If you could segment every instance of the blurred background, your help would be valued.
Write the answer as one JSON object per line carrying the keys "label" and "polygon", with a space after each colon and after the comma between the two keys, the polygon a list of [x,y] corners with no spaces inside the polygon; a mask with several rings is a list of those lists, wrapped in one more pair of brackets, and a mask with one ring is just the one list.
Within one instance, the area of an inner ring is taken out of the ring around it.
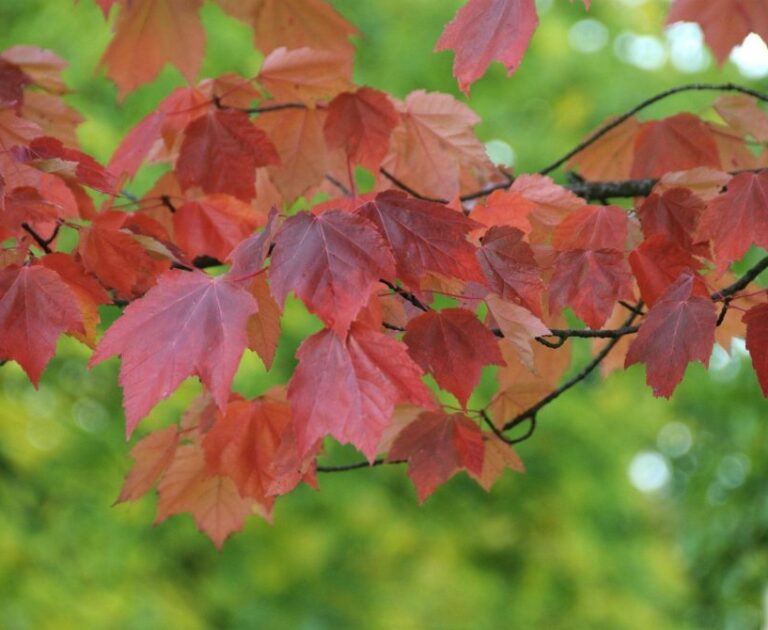
{"label": "blurred background", "polygon": [[[320,493],[304,487],[277,503],[273,527],[255,518],[219,552],[185,514],[153,528],[154,497],[111,508],[130,463],[114,360],[88,373],[86,348],[65,338],[36,392],[14,363],[0,368],[0,629],[52,628],[448,628],[743,629],[764,627],[768,594],[768,410],[742,346],[716,350],[709,373],[694,365],[670,402],[654,400],[639,368],[590,381],[541,413],[537,435],[518,449],[529,471],[522,477],[508,472],[489,495],[461,474],[419,508],[404,469],[393,467],[322,477]],[[766,88],[768,48],[752,35],[721,70],[716,67],[693,24],[662,29],[668,4],[660,0],[599,0],[587,14],[580,2],[539,1],[541,24],[519,71],[509,80],[498,63],[473,88],[469,103],[483,119],[477,130],[492,156],[520,171],[535,170],[559,157],[602,120],[667,87],[686,82],[731,80]],[[64,76],[75,91],[67,100],[87,118],[78,133],[83,148],[105,162],[127,130],[183,80],[173,68],[117,105],[115,88],[95,71],[110,31],[92,0],[1,0],[0,49],[23,42],[53,49],[72,64]],[[462,2],[457,0],[332,1],[361,30],[355,79],[401,97],[418,88],[458,93],[450,72],[452,54],[431,52],[442,28]],[[254,75],[262,58],[251,46],[249,30],[208,3],[202,11],[209,39],[203,77],[231,71]],[[317,323],[294,304],[286,317],[283,348],[269,376],[255,357],[245,358],[235,386],[249,396],[290,377],[296,345]],[[137,434],[175,421],[200,387],[190,380],[142,424]],[[713,96],[681,95],[656,105],[647,115],[659,117],[683,110],[704,112]],[[140,193],[157,173],[149,169],[134,186]],[[587,358],[587,346],[576,344],[574,369]]]}

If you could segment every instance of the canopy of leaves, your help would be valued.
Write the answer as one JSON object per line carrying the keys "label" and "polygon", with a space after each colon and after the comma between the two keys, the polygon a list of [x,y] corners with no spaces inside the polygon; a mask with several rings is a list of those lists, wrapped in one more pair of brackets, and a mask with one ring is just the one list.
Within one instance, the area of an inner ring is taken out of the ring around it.
{"label": "canopy of leaves", "polygon": [[[0,227],[5,241],[0,269],[0,360],[19,363],[36,385],[65,333],[95,348],[90,365],[119,355],[127,435],[189,377],[198,377],[204,390],[200,410],[189,410],[176,434],[164,428],[141,441],[120,499],[133,500],[157,484],[159,521],[186,510],[219,547],[254,512],[270,519],[275,499],[322,472],[405,461],[421,502],[461,469],[488,490],[506,467],[523,471],[510,431],[529,421],[531,436],[540,410],[583,379],[612,351],[613,365],[643,363],[655,395],[671,396],[690,362],[708,363],[719,327],[740,300],[755,300],[742,320],[728,323],[722,338],[745,335],[759,380],[765,386],[763,292],[747,287],[768,265],[747,250],[766,246],[764,159],[753,146],[765,136],[764,94],[724,84],[742,100],[718,100],[704,117],[686,111],[653,121],[619,116],[550,168],[528,176],[494,165],[476,131],[480,117],[451,94],[417,89],[402,97],[353,82],[355,28],[323,1],[218,3],[224,11],[247,25],[264,57],[253,71],[198,80],[205,48],[201,3],[171,0],[100,2],[104,14],[113,14],[114,35],[101,60],[121,99],[156,78],[167,62],[178,69],[190,85],[167,94],[124,138],[105,168],[80,148],[61,120],[75,120],[65,107],[61,60],[48,50],[9,49],[0,62]],[[454,74],[465,93],[495,58],[515,70],[539,21],[533,1],[523,0],[468,1],[448,26],[436,46],[455,50]],[[739,41],[722,36],[720,21],[737,13],[744,23],[733,32],[763,32],[766,10],[747,0],[722,1],[694,17],[688,3],[679,0],[671,6],[669,21],[696,18],[719,59]],[[258,387],[244,400],[231,388],[246,347],[285,378],[268,394]],[[291,329],[282,312],[294,297],[322,326],[317,332],[303,331],[295,372],[283,337]],[[569,380],[561,381],[573,337],[607,339],[594,360]],[[328,437],[353,446],[366,458],[348,466],[327,464]],[[150,164],[162,164],[163,173],[138,197],[127,190],[152,172]],[[564,185],[545,176],[566,160],[579,171]],[[115,321],[99,322],[106,303],[125,310]]]}

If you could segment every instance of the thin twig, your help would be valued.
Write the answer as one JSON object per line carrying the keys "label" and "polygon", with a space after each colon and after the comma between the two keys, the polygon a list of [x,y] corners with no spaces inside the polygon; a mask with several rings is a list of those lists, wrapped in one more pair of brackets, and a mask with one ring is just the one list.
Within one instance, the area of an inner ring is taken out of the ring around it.
{"label": "thin twig", "polygon": [[342,472],[385,465],[395,465],[407,463],[407,460],[393,460],[391,461],[380,458],[370,463],[367,461],[361,461],[345,465],[317,466],[315,471],[322,473],[331,473]]}
{"label": "thin twig", "polygon": [[623,300],[619,300],[618,303],[620,305],[631,312],[635,312],[639,315],[641,315],[641,316],[645,314],[642,310],[637,310],[635,306]]}
{"label": "thin twig", "polygon": [[421,200],[445,204],[449,202],[449,200],[437,197],[431,197],[420,193],[406,184],[382,167],[379,170],[380,173],[399,188],[411,195],[411,196]]}
{"label": "thin twig", "polygon": [[162,205],[168,209],[172,214],[176,212],[176,208],[171,199],[169,195],[160,195],[160,200]]}
{"label": "thin twig", "polygon": [[[551,329],[551,336],[555,336],[561,338],[569,338],[573,337],[582,338],[605,338],[609,339],[618,338],[638,332],[639,326],[632,326],[627,325],[614,329]],[[642,314],[632,310],[633,314]]]}
{"label": "thin twig", "polygon": [[412,293],[406,291],[392,282],[385,279],[380,279],[381,282],[401,297],[419,309],[425,312],[430,311],[429,307],[425,305]]}
{"label": "thin twig", "polygon": [[[527,409],[523,411],[504,425],[502,430],[507,431],[524,421],[529,419],[545,406],[582,381],[594,371],[621,339],[621,335],[610,339],[606,345],[579,373],[575,375],[558,388],[554,390]],[[638,316],[636,312],[632,312],[621,328],[626,328],[631,327],[634,321]],[[636,305],[636,309],[642,309],[642,300]]]}
{"label": "thin twig", "polygon": [[526,419],[530,422],[528,431],[519,437],[506,440],[508,444],[512,445],[520,443],[527,440],[532,437],[537,427],[537,416],[535,412]]}
{"label": "thin twig", "polygon": [[286,103],[279,103],[268,105],[258,106],[251,108],[227,108],[230,109],[236,109],[245,113],[254,114],[267,113],[290,109],[308,109],[306,104],[299,102],[288,102]]}
{"label": "thin twig", "polygon": [[352,192],[340,181],[331,175],[326,173],[325,179],[341,191],[345,196],[349,197],[353,196]]}
{"label": "thin twig", "polygon": [[21,226],[32,238],[43,251],[48,254],[52,253],[52,250],[50,246],[50,241],[48,241],[42,237],[27,223],[23,222]]}
{"label": "thin twig", "polygon": [[514,176],[502,170],[501,172],[505,175],[507,181],[498,183],[478,191],[460,196],[460,200],[463,202],[470,201],[487,196],[498,190],[505,190],[511,187],[515,180]]}
{"label": "thin twig", "polygon": [[731,298],[725,298],[723,301],[722,307],[718,316],[716,323],[718,327],[722,324],[729,309]]}
{"label": "thin twig", "polygon": [[659,93],[646,99],[599,129],[582,142],[556,161],[540,170],[539,173],[544,175],[548,174],[561,166],[570,159],[585,149],[630,118],[644,109],[664,99],[676,94],[692,91],[736,92],[752,96],[761,101],[768,103],[768,95],[752,89],[728,82],[729,83],[695,83],[678,86]]}
{"label": "thin twig", "polygon": [[[560,348],[566,340],[573,337],[580,338],[598,338],[609,339],[618,338],[638,332],[640,326],[624,326],[616,329],[551,329],[549,334],[536,337],[534,339],[541,344],[551,348]],[[494,328],[490,331],[496,336],[502,338],[505,336],[499,328]],[[555,337],[559,340],[554,342],[548,340],[547,337]],[[642,312],[637,312],[636,315],[642,315]]]}
{"label": "thin twig", "polygon": [[479,410],[479,412],[484,422],[491,430],[495,434],[497,438],[508,444],[511,444],[510,438],[507,438],[497,426],[495,425],[485,409]]}
{"label": "thin twig", "polygon": [[740,278],[730,285],[711,294],[712,300],[717,301],[733,296],[738,292],[747,287],[749,283],[753,281],[758,275],[768,267],[768,255],[757,263],[740,277]]}

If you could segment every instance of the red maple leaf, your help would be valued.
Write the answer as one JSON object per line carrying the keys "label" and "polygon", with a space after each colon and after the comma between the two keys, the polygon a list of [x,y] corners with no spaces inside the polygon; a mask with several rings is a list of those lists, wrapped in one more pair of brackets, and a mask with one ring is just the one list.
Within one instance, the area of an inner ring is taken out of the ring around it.
{"label": "red maple leaf", "polygon": [[554,272],[549,286],[550,296],[550,309],[553,313],[558,312],[566,305],[571,306],[577,316],[593,329],[598,329],[603,325],[610,315],[616,302],[622,299],[632,299],[631,277],[622,253],[611,249],[605,249],[597,251],[577,250],[570,250],[559,254],[555,262]]}
{"label": "red maple leaf", "polygon": [[264,60],[257,78],[260,84],[264,86],[275,99],[281,101],[293,101],[312,102],[326,98],[331,98],[351,88],[352,59],[348,54],[325,50],[318,50],[307,47],[292,49],[281,47],[270,52]]}
{"label": "red maple leaf", "polygon": [[626,211],[615,206],[596,206],[588,205],[568,215],[554,230],[552,240],[553,246],[560,251],[580,249],[589,250],[610,249],[621,251],[625,249],[628,231],[628,221]]}
{"label": "red maple leaf", "polygon": [[226,476],[214,475],[208,471],[202,450],[198,446],[189,444],[178,447],[175,452],[173,461],[165,472],[158,486],[157,523],[161,522],[171,515],[186,512],[191,513],[199,529],[208,535],[219,550],[228,536],[242,528],[247,517],[252,511],[252,500],[241,497],[233,480]]}
{"label": "red maple leaf", "polygon": [[707,43],[720,64],[724,63],[732,49],[742,43],[746,36],[753,32],[758,33],[764,40],[768,39],[768,8],[762,0],[709,0],[703,3],[697,0],[675,0],[668,14],[667,23],[671,24],[679,21],[696,22],[701,26]]}
{"label": "red maple leaf", "polygon": [[233,249],[228,258],[231,264],[229,275],[232,281],[248,280],[263,269],[266,260],[274,237],[278,227],[277,216],[277,210],[273,208],[269,213],[266,224],[261,232],[254,234],[243,240]]}
{"label": "red maple leaf", "polygon": [[197,13],[203,0],[135,0],[127,3],[121,3],[121,13],[115,25],[115,35],[106,50],[100,63],[107,66],[107,72],[117,85],[121,99],[141,85],[152,81],[167,62],[173,62],[189,82],[193,81],[203,60],[205,33]]}
{"label": "red maple leaf", "polygon": [[19,363],[36,386],[45,367],[56,351],[56,342],[61,334],[68,331],[84,332],[81,311],[74,293],[55,271],[39,266],[25,266],[20,268],[7,268],[0,271],[0,358],[14,360]]}
{"label": "red maple leaf", "polygon": [[243,21],[253,29],[254,45],[265,54],[281,46],[291,49],[309,47],[321,50],[332,50],[349,54],[354,51],[348,36],[358,34],[357,29],[340,15],[332,6],[323,0],[219,0],[219,3],[226,12]]}
{"label": "red maple leaf", "polygon": [[635,156],[630,174],[632,178],[658,178],[671,171],[682,171],[702,166],[721,167],[721,162],[713,133],[701,119],[689,113],[682,113],[665,119],[642,123],[635,142]]}
{"label": "red maple leaf", "polygon": [[56,272],[63,281],[70,287],[78,302],[81,312],[83,332],[73,331],[74,336],[91,347],[95,347],[97,327],[100,319],[98,306],[112,303],[111,298],[96,278],[85,270],[81,263],[70,255],[62,252],[55,252],[38,259],[41,265]]}
{"label": "red maple leaf", "polygon": [[253,401],[235,400],[230,402],[203,439],[202,443],[208,468],[212,473],[229,476],[235,483],[241,496],[253,498],[270,514],[275,501],[269,490],[275,483],[280,483],[289,491],[301,481],[303,474],[298,467],[292,471],[291,481],[277,479],[274,465],[286,444],[296,447],[292,437],[293,428],[290,406],[286,403],[265,399]]}
{"label": "red maple leaf", "polygon": [[19,66],[3,58],[0,58],[0,107],[5,108],[13,108],[19,111],[24,97],[24,87],[32,83],[32,79],[27,75],[23,71]]}
{"label": "red maple leaf", "polygon": [[111,225],[107,215],[100,215],[99,220],[95,221],[92,226],[81,230],[78,252],[86,269],[97,277],[107,287],[115,290],[120,297],[131,298],[142,294],[153,285],[157,276],[169,267],[171,261],[152,256],[130,233]]}
{"label": "red maple leaf", "polygon": [[304,212],[288,219],[277,233],[269,271],[272,293],[282,307],[289,291],[293,290],[308,308],[342,336],[367,301],[371,289],[381,277],[392,278],[394,274],[394,262],[390,251],[372,224],[361,216],[337,211],[328,211],[319,216]]}
{"label": "red maple leaf", "polygon": [[222,261],[228,258],[234,247],[250,235],[263,220],[252,206],[232,196],[223,194],[214,194],[190,201],[177,208],[173,215],[174,235],[177,243],[191,259],[199,256],[208,255]]}
{"label": "red maple leaf", "polygon": [[129,437],[139,421],[161,400],[167,397],[189,376],[196,374],[211,392],[219,408],[224,408],[229,397],[229,388],[247,342],[246,323],[249,315],[258,309],[253,297],[244,289],[224,277],[212,278],[200,272],[185,272],[173,270],[162,275],[155,286],[141,299],[130,304],[120,319],[109,328],[99,344],[90,362],[92,366],[114,355],[121,355],[120,381],[124,391],[124,404],[127,422],[126,432]]}
{"label": "red maple leaf", "polygon": [[636,337],[630,346],[625,362],[625,368],[637,363],[644,363],[646,367],[646,380],[656,396],[669,397],[683,377],[688,363],[698,361],[707,366],[713,347],[717,316],[715,307],[707,292],[704,284],[699,277],[686,272],[667,290],[649,311]]}
{"label": "red maple leaf", "polygon": [[479,476],[472,471],[468,471],[471,477],[488,492],[492,487],[501,476],[507,467],[519,473],[525,473],[524,464],[514,449],[492,433],[485,433],[483,436],[485,443],[482,472]]}
{"label": "red maple leaf", "polygon": [[482,202],[472,209],[470,216],[473,220],[487,227],[507,225],[518,229],[528,235],[532,229],[529,216],[535,209],[536,205],[520,193],[506,190],[497,190],[492,193]]}
{"label": "red maple leaf", "polygon": [[355,92],[347,92],[340,94],[330,103],[327,117],[324,124],[324,134],[329,148],[342,148],[353,163],[358,163],[375,172],[388,152],[390,135],[399,121],[399,116],[387,94],[364,86]]}
{"label": "red maple leaf", "polygon": [[701,218],[698,234],[699,238],[712,240],[717,264],[720,270],[724,270],[730,262],[740,259],[753,243],[761,247],[768,247],[768,171],[759,173],[742,173],[737,175],[728,183],[727,190],[709,203]]}
{"label": "red maple leaf", "polygon": [[38,168],[58,175],[107,194],[115,194],[114,185],[114,176],[90,156],[78,150],[64,147],[63,143],[58,139],[45,136],[36,138],[30,142],[29,148],[17,155],[17,159],[22,158],[20,161],[30,162]]}
{"label": "red maple leaf", "polygon": [[412,358],[427,372],[433,375],[439,386],[454,394],[463,407],[480,379],[482,367],[486,365],[504,365],[497,339],[490,330],[483,325],[471,311],[459,308],[453,308],[440,311],[429,311],[409,321],[404,339]]}
{"label": "red maple leaf", "polygon": [[295,419],[299,453],[306,454],[324,435],[330,435],[343,443],[353,443],[371,462],[375,456],[382,433],[391,420],[395,403],[408,402],[431,409],[434,405],[431,394],[421,380],[422,371],[411,359],[402,343],[376,331],[355,325],[344,340],[330,330],[322,331],[305,340],[297,352],[299,363],[290,384],[288,393]]}
{"label": "red maple leaf", "polygon": [[504,299],[513,300],[523,305],[539,317],[541,317],[541,297],[544,287],[533,252],[529,244],[523,241],[523,233],[518,229],[507,226],[491,228],[482,239],[482,245],[477,251],[477,258],[490,287]]}
{"label": "red maple leaf", "polygon": [[386,191],[377,195],[376,199],[361,206],[358,211],[360,215],[374,223],[394,254],[397,267],[397,275],[405,284],[414,289],[420,288],[420,279],[429,271],[466,280],[483,281],[483,275],[475,258],[475,249],[467,240],[467,234],[480,225],[441,204],[414,199],[399,191]]}
{"label": "red maple leaf", "polygon": [[745,313],[742,320],[747,326],[746,339],[746,345],[751,357],[754,369],[757,375],[763,394],[768,398],[768,304],[758,304]]}
{"label": "red maple leaf", "polygon": [[482,477],[485,454],[485,446],[483,435],[478,426],[461,413],[450,415],[433,412],[424,412],[413,422],[405,427],[397,436],[389,452],[388,461],[408,460],[408,474],[417,489],[419,502],[423,502],[438,486],[444,483],[461,470],[466,470],[477,477]]}
{"label": "red maple leaf", "polygon": [[686,188],[672,188],[660,194],[655,192],[648,196],[636,211],[646,238],[659,234],[663,235],[686,250],[693,251],[694,247],[695,235],[701,215],[706,205],[690,190]]}
{"label": "red maple leaf", "polygon": [[501,61],[505,66],[509,75],[516,70],[528,45],[530,39],[538,24],[538,19],[534,0],[471,0],[457,12],[453,20],[448,24],[436,45],[435,51],[453,49],[455,53],[453,72],[462,91],[468,95],[470,85],[480,78],[494,59]]}
{"label": "red maple leaf", "polygon": [[137,442],[131,450],[130,455],[134,460],[134,464],[127,476],[116,503],[135,500],[147,493],[156,483],[172,462],[179,443],[180,436],[176,424],[150,433]]}
{"label": "red maple leaf", "polygon": [[213,110],[206,115],[195,119],[186,127],[176,166],[178,180],[184,190],[198,185],[207,193],[228,193],[246,202],[255,197],[255,168],[279,163],[279,157],[274,146],[265,133],[256,127],[245,113],[236,111]]}
{"label": "red maple leaf", "polygon": [[695,273],[701,266],[700,262],[676,242],[671,240],[664,234],[659,233],[647,239],[643,243],[630,253],[628,260],[639,287],[642,298],[649,306],[653,306],[661,295],[685,272]]}

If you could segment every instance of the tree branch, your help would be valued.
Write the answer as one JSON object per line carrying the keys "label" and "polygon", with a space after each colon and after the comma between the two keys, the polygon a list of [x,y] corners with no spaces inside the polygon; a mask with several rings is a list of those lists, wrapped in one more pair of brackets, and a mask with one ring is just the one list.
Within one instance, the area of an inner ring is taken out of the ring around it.
{"label": "tree branch", "polygon": [[[600,352],[575,375],[549,394],[505,424],[499,429],[484,409],[479,411],[480,415],[485,423],[498,438],[510,445],[515,445],[531,438],[537,427],[537,414],[541,409],[584,380],[597,368],[624,336],[639,331],[640,325],[632,325],[636,318],[644,314],[642,299],[636,305],[622,304],[630,311],[630,315],[620,328],[602,330],[580,329],[551,329],[552,335],[562,339],[571,337],[590,338],[606,338],[610,340]],[[711,295],[714,302],[732,296],[746,286],[768,267],[768,256],[766,256],[735,282],[727,287]],[[407,463],[407,459],[390,461],[379,457],[371,463],[362,461],[341,465],[322,465],[315,467],[318,473],[338,473],[386,465],[395,465]],[[522,436],[514,438],[507,437],[504,433],[527,421],[531,424],[528,429]],[[390,282],[381,281],[403,297],[408,296],[416,298]],[[384,327],[399,331],[403,328],[384,322]],[[421,305],[422,309],[429,309]]]}
{"label": "tree branch", "polygon": [[712,300],[717,301],[733,296],[738,292],[747,287],[749,283],[756,279],[758,275],[768,267],[768,255],[757,263],[732,284],[711,294]]}
{"label": "tree branch", "polygon": [[58,229],[54,232],[54,236],[49,240],[42,238],[28,223],[24,222],[20,225],[32,238],[43,251],[47,254],[53,253],[51,247],[50,249],[50,244],[58,231]]}
{"label": "tree branch", "polygon": [[380,282],[384,284],[394,292],[417,308],[425,312],[429,311],[431,309],[422,303],[414,294],[406,291],[390,281],[384,279],[380,279]]}
{"label": "tree branch", "polygon": [[[506,431],[533,416],[542,408],[583,380],[601,363],[621,338],[623,334],[614,337],[581,371],[558,388],[506,423],[501,430]],[[726,300],[744,288],[763,271],[768,268],[768,255],[757,263],[732,284],[711,294],[711,299],[715,301]],[[633,308],[632,313],[621,328],[615,331],[628,331],[623,333],[638,332],[640,327],[631,325],[641,311],[642,301]],[[595,333],[612,332],[610,331],[591,331]],[[589,333],[589,331],[580,331],[584,333]]]}
{"label": "tree branch", "polygon": [[438,203],[446,204],[450,201],[442,198],[426,196],[420,193],[397,178],[387,170],[382,167],[378,170],[384,177],[401,189],[417,199]]}
{"label": "tree branch", "polygon": [[570,159],[593,144],[598,140],[636,114],[654,104],[673,95],[685,92],[698,91],[736,92],[752,96],[760,101],[768,103],[768,95],[752,89],[728,82],[729,83],[695,83],[678,86],[664,91],[652,96],[633,107],[596,131],[585,140],[556,161],[540,170],[540,174],[546,175],[560,167]]}
{"label": "tree branch", "polygon": [[390,461],[380,458],[379,458],[370,463],[367,461],[362,461],[344,465],[322,466],[317,466],[315,471],[322,473],[331,473],[342,472],[385,465],[397,465],[407,463],[407,460],[394,460]]}
{"label": "tree branch", "polygon": [[337,188],[347,197],[352,197],[353,195],[351,191],[341,182],[330,174],[326,174],[325,177],[326,180]]}
{"label": "tree branch", "polygon": [[305,103],[299,102],[293,102],[277,103],[266,105],[257,106],[252,108],[240,108],[227,106],[222,103],[221,97],[215,95],[212,100],[213,104],[219,109],[226,110],[232,110],[252,114],[266,113],[290,109],[308,109],[308,107]]}
{"label": "tree branch", "polygon": [[644,197],[649,195],[651,191],[658,181],[657,179],[640,179],[636,180],[625,180],[594,182],[585,181],[573,182],[563,186],[578,196],[588,201],[601,201],[614,198],[621,198]]}
{"label": "tree branch", "polygon": [[[530,407],[519,414],[514,418],[504,424],[502,430],[507,431],[524,421],[530,419],[537,414],[538,411],[551,402],[582,381],[594,371],[617,344],[623,336],[617,336],[612,338],[606,345],[580,372],[569,379],[562,385]],[[632,312],[621,328],[629,328],[638,316],[637,312]],[[642,300],[635,306],[638,311],[642,306]]]}

